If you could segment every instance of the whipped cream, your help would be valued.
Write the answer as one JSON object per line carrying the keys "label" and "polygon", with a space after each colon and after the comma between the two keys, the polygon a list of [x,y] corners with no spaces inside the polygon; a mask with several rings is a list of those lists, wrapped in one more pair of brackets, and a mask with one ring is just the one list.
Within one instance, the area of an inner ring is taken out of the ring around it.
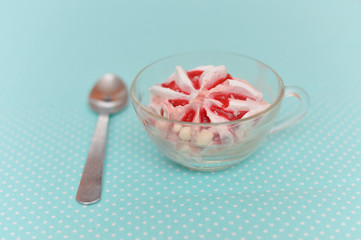
{"label": "whipped cream", "polygon": [[[247,81],[231,76],[224,65],[218,66],[208,65],[195,68],[189,71],[185,71],[182,67],[177,66],[174,73],[162,84],[158,84],[150,88],[150,108],[158,114],[166,118],[187,122],[202,123],[214,123],[227,122],[252,116],[266,109],[269,105],[263,98],[262,93],[249,84]],[[210,133],[204,133],[204,136],[208,137]]]}

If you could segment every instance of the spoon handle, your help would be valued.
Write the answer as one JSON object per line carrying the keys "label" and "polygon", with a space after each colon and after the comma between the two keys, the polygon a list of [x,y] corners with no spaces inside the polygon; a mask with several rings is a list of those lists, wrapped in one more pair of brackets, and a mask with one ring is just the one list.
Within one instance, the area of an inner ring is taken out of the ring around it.
{"label": "spoon handle", "polygon": [[101,194],[102,182],[103,168],[105,155],[107,132],[109,118],[109,114],[101,114],[99,116],[95,131],[92,140],[86,163],[83,172],[76,196],[76,200],[80,203],[85,204],[91,204],[96,202],[100,200]]}

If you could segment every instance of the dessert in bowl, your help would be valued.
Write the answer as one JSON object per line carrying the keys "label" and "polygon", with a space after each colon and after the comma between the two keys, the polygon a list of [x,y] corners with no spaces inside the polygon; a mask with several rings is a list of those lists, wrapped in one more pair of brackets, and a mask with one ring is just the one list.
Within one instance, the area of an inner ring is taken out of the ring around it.
{"label": "dessert in bowl", "polygon": [[[163,154],[171,160],[191,169],[210,171],[222,169],[239,163],[253,153],[268,134],[288,126],[300,120],[307,112],[309,101],[307,94],[301,89],[296,87],[285,87],[282,80],[276,72],[266,65],[255,59],[236,54],[219,52],[195,52],[171,56],[157,61],[149,65],[140,71],[134,80],[131,87],[131,97],[135,111],[150,137]],[[283,97],[294,96],[300,100],[300,104],[293,114],[281,119],[276,120]]]}

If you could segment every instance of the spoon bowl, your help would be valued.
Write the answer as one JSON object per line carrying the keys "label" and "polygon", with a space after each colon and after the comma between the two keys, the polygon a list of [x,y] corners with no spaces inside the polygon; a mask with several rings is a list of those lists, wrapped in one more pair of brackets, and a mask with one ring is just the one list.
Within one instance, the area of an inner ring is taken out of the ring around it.
{"label": "spoon bowl", "polygon": [[88,101],[90,106],[95,112],[112,114],[120,111],[127,105],[128,101],[128,92],[126,87],[123,81],[118,77],[112,74],[105,74],[95,85],[89,95]]}

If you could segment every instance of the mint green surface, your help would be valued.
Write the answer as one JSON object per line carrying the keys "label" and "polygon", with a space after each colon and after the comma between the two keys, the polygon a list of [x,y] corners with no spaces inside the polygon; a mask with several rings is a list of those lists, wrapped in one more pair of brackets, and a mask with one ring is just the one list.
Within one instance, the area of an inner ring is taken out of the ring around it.
{"label": "mint green surface", "polygon": [[[361,1],[285,1],[49,1],[0,1],[0,239],[289,239],[361,239],[361,14]],[[289,86],[298,85],[309,93],[312,103],[310,112],[302,122],[291,128],[269,137],[251,158],[239,165],[224,171],[210,173],[189,171],[165,159],[152,144],[130,105],[121,113],[111,117],[104,176],[102,201],[92,206],[82,206],[75,201],[75,195],[87,154],[97,117],[87,106],[87,96],[96,79],[107,72],[116,73],[125,79],[128,87],[139,70],[154,60],[171,54],[194,50],[220,50],[244,54],[257,58],[274,68]]]}

